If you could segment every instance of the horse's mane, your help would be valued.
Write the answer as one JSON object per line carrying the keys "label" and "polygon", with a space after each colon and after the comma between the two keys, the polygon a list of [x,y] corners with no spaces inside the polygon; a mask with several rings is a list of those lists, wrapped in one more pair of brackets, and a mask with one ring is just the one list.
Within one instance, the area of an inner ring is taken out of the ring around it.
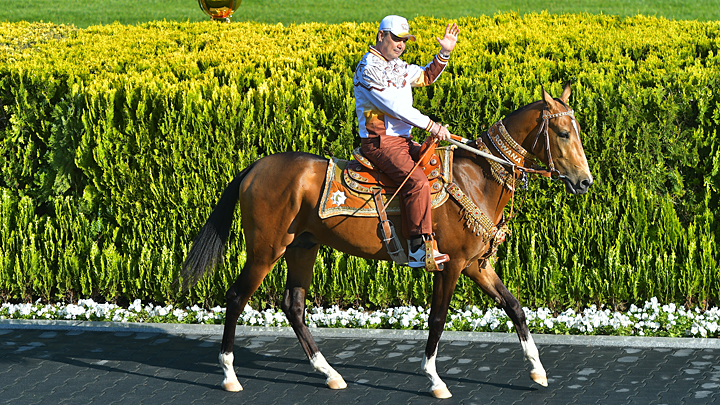
{"label": "horse's mane", "polygon": [[[505,118],[510,118],[514,116],[522,113],[529,109],[534,109],[539,104],[543,103],[543,100],[538,100],[538,101],[528,104],[514,111],[506,116]],[[554,98],[554,100],[558,102],[568,109],[569,109],[568,105],[565,102],[558,98]]]}

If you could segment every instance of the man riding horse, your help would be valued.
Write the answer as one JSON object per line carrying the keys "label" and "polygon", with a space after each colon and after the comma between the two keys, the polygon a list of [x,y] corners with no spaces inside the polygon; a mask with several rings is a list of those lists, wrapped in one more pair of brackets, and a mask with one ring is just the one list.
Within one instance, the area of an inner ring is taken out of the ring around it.
{"label": "man riding horse", "polygon": [[450,136],[448,129],[441,124],[435,122],[413,107],[412,87],[427,86],[435,82],[447,65],[450,55],[456,44],[459,31],[457,24],[448,24],[443,39],[436,38],[441,47],[440,51],[426,67],[408,64],[399,59],[405,49],[407,40],[415,40],[415,36],[410,34],[407,19],[396,15],[389,15],[382,20],[379,26],[375,46],[371,46],[358,65],[354,77],[354,89],[362,152],[376,167],[387,175],[398,185],[404,184],[400,190],[404,207],[404,226],[409,238],[409,267],[424,267],[426,263],[426,251],[431,249],[436,264],[447,262],[450,257],[439,252],[432,237],[431,196],[428,179],[421,170],[414,170],[415,162],[420,160],[420,145],[412,140],[411,128],[416,127],[426,130],[438,140],[447,140]]}
{"label": "man riding horse", "polygon": [[[421,268],[426,251],[430,259],[447,260],[442,271],[434,273],[428,325],[428,338],[420,368],[430,381],[430,393],[437,398],[449,398],[452,394],[439,375],[436,365],[439,341],[443,332],[454,291],[461,274],[469,278],[509,315],[531,368],[530,377],[538,384],[548,386],[547,374],[529,330],[522,306],[497,275],[490,260],[506,233],[507,223],[503,218],[505,206],[512,201],[515,188],[515,170],[543,173],[531,168],[539,162],[548,168],[544,173],[562,181],[570,194],[585,194],[594,182],[580,139],[580,128],[569,105],[571,89],[567,82],[559,98],[554,98],[541,87],[541,99],[520,108],[498,121],[472,141],[463,141],[447,163],[450,180],[442,184],[450,197],[434,209],[435,224],[430,223],[429,198],[423,190],[426,178],[414,178],[402,192],[415,243],[411,243],[411,262]],[[312,366],[325,377],[325,384],[332,389],[347,389],[346,381],[325,359],[306,324],[306,301],[316,272],[331,271],[315,261],[322,245],[367,260],[394,260],[378,236],[377,217],[340,214],[322,217],[323,199],[337,160],[298,151],[289,151],[263,157],[242,170],[224,190],[217,204],[196,237],[183,265],[183,286],[188,289],[223,260],[225,247],[230,236],[237,205],[242,213],[241,227],[245,242],[245,265],[226,295],[227,305],[223,337],[218,358],[223,370],[222,388],[229,391],[243,390],[234,370],[234,346],[237,322],[252,295],[280,260],[284,258],[287,268],[287,278],[280,305]],[[440,52],[425,68],[407,64],[398,59],[411,36],[405,18],[389,15],[380,25],[376,44],[359,64],[355,78],[355,90],[363,152],[400,185],[418,159],[418,146],[411,141],[412,126],[428,130],[437,139],[448,139],[449,131],[412,108],[412,87],[431,84],[443,70],[456,43],[459,30],[455,24],[447,25]],[[422,239],[430,239],[434,230],[440,246],[450,257],[433,252],[432,241],[423,247]],[[426,269],[435,264],[429,259]],[[243,355],[244,362],[253,360]]]}

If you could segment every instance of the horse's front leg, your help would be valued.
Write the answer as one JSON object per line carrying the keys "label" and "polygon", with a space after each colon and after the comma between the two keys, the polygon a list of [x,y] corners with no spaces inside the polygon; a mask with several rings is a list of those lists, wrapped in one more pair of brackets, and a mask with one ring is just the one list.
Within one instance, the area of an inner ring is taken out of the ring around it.
{"label": "horse's front leg", "polygon": [[424,355],[421,366],[424,373],[431,381],[430,393],[436,398],[444,399],[452,396],[446,385],[439,376],[436,369],[436,360],[438,348],[438,344],[443,331],[447,317],[450,301],[457,283],[461,269],[461,264],[452,260],[445,264],[445,268],[443,271],[434,273],[433,282],[433,289],[431,309],[428,320],[429,328],[429,334]]}
{"label": "horse's front leg", "polygon": [[495,300],[512,320],[524,352],[525,359],[530,362],[532,368],[530,372],[531,379],[544,387],[548,386],[546,372],[539,358],[539,352],[529,331],[524,312],[519,302],[508,290],[487,260],[485,260],[480,263],[475,263],[463,270],[463,274],[469,277],[488,295]]}

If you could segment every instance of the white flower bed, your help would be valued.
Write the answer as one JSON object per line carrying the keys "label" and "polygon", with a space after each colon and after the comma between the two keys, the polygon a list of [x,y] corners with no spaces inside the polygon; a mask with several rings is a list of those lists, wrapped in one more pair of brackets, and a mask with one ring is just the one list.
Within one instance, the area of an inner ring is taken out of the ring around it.
{"label": "white flower bed", "polygon": [[[592,306],[579,313],[569,309],[556,316],[545,307],[534,310],[523,308],[531,332],[553,334],[718,337],[720,333],[720,309],[714,307],[706,311],[688,309],[671,304],[662,305],[654,298],[642,307],[631,306],[628,312],[622,313]],[[126,310],[113,304],[100,304],[90,300],[81,300],[76,304],[42,304],[38,301],[33,304],[3,304],[0,308],[0,319],[90,320],[91,321],[222,324],[225,319],[225,308],[217,307],[208,310],[195,306],[183,309],[167,306],[144,305],[137,299]],[[308,327],[411,329],[428,329],[429,309],[411,306],[374,311],[367,311],[362,308],[343,310],[334,306],[328,309],[314,308],[307,313]],[[472,305],[462,310],[452,310],[447,319],[446,330],[514,332],[513,324],[502,309],[494,308],[483,310]],[[239,325],[260,326],[289,326],[285,315],[278,310],[255,311],[247,305],[238,322]]]}

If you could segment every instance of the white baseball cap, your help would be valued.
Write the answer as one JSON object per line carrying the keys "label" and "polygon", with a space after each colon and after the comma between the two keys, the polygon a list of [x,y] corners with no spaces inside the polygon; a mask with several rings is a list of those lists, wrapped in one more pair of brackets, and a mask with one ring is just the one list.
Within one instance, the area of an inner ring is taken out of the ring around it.
{"label": "white baseball cap", "polygon": [[395,15],[389,15],[384,18],[380,23],[378,31],[388,31],[398,37],[402,38],[406,38],[411,40],[416,41],[415,35],[410,34],[409,25],[407,19],[403,17]]}

